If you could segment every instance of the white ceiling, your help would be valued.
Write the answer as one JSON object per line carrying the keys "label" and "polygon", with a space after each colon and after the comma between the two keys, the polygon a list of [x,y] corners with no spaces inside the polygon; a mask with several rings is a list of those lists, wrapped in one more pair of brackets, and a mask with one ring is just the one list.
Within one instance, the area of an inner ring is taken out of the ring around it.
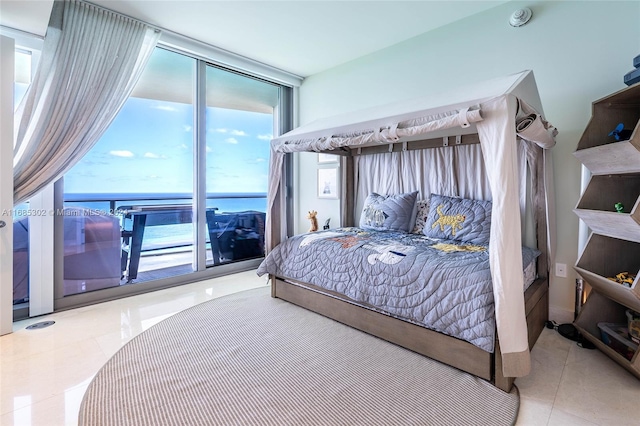
{"label": "white ceiling", "polygon": [[[475,0],[467,1],[438,1],[430,0],[398,1],[310,1],[306,0],[282,1],[154,0],[91,0],[90,2],[189,37],[304,77],[317,73],[507,2]],[[40,35],[45,34],[53,0],[0,0],[0,25]]]}

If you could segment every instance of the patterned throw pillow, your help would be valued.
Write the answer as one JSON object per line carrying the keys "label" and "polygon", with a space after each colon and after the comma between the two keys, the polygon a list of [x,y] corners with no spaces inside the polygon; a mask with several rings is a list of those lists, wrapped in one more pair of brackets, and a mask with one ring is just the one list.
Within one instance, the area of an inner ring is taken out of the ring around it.
{"label": "patterned throw pillow", "polygon": [[465,199],[431,194],[429,211],[423,232],[427,237],[463,241],[479,245],[488,245],[490,237],[491,213],[492,205],[491,201]]}
{"label": "patterned throw pillow", "polygon": [[428,216],[429,210],[429,199],[424,200],[417,200],[416,218],[415,225],[412,231],[412,233],[418,234],[422,234]]}
{"label": "patterned throw pillow", "polygon": [[390,195],[382,195],[375,193],[370,194],[365,201],[359,224],[360,228],[374,230],[393,230],[407,232],[411,231],[415,218],[416,210],[415,210],[418,191],[413,191],[415,192]]}

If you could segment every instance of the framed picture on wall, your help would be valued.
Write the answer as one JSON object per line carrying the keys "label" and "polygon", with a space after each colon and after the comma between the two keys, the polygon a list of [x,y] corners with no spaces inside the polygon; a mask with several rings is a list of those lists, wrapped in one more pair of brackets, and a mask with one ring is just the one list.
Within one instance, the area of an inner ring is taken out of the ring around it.
{"label": "framed picture on wall", "polygon": [[318,163],[320,164],[333,163],[337,163],[340,156],[336,155],[323,153],[318,153]]}
{"label": "framed picture on wall", "polygon": [[318,176],[317,186],[318,190],[318,198],[333,199],[338,199],[338,168],[321,168],[317,170]]}

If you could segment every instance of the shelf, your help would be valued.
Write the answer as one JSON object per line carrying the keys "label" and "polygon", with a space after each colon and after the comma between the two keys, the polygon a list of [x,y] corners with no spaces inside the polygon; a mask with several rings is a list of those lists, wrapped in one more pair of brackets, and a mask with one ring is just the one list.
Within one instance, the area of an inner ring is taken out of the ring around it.
{"label": "shelf", "polygon": [[[625,312],[628,308],[640,313],[640,82],[594,102],[592,106],[592,116],[573,155],[593,174],[574,211],[592,231],[585,247],[574,267],[578,274],[592,287],[592,291],[574,324],[583,336],[604,353],[640,379],[640,350],[628,344],[617,348],[626,355],[619,353],[602,341],[598,323],[627,324]],[[637,275],[629,287],[609,279],[623,272]],[[619,141],[609,134],[620,122],[629,130]],[[621,202],[624,206],[621,214],[616,211],[615,204]]]}
{"label": "shelf", "polygon": [[[613,173],[635,173],[640,172],[640,148],[628,141],[622,141],[574,152],[574,156],[594,175],[599,175]],[[636,135],[636,139],[640,138]],[[640,134],[640,131],[635,132]],[[635,141],[636,144],[640,142]]]}
{"label": "shelf", "polygon": [[[611,95],[594,102],[592,106],[592,117],[579,142],[577,149],[573,154],[595,175],[614,173],[633,173],[640,172],[640,82]],[[607,135],[620,123],[624,123],[626,129],[633,130],[628,140],[616,141],[614,137]]]}
{"label": "shelf", "polygon": [[626,323],[627,321],[625,314],[626,307],[615,302],[602,295],[596,291],[592,291],[574,324],[583,336],[592,343],[600,350],[637,377],[640,378],[640,351],[637,351],[631,361],[608,346],[600,339],[600,331],[596,324],[601,322],[622,323]]}
{"label": "shelf", "polygon": [[[608,175],[592,176],[586,189],[579,201],[574,211],[595,233],[616,238],[640,242],[640,173],[630,175]],[[624,207],[623,213],[615,212],[615,203],[622,203]]]}
{"label": "shelf", "polygon": [[[580,258],[574,268],[593,288],[621,304],[640,312],[640,262],[640,243],[613,238],[592,233]],[[621,272],[628,272],[637,275],[631,288],[610,280],[606,277],[612,277]]]}

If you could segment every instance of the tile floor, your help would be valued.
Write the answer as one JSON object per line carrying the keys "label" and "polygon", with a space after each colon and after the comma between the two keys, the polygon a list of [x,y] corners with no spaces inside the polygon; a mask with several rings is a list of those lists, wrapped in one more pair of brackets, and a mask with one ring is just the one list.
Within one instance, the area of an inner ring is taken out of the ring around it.
{"label": "tile floor", "polygon": [[[192,305],[235,292],[266,285],[265,279],[257,277],[254,270],[242,273],[58,313],[14,323],[14,333],[0,337],[0,425],[40,425],[44,426],[75,425],[82,396],[90,381],[101,366],[123,345],[136,335],[165,318]],[[533,371],[530,376],[515,381],[521,393],[521,406],[517,425],[640,425],[640,381],[598,351],[583,349],[563,338],[556,331],[545,329],[532,352]],[[25,330],[26,325],[45,320],[53,320],[57,324],[40,330]]]}

